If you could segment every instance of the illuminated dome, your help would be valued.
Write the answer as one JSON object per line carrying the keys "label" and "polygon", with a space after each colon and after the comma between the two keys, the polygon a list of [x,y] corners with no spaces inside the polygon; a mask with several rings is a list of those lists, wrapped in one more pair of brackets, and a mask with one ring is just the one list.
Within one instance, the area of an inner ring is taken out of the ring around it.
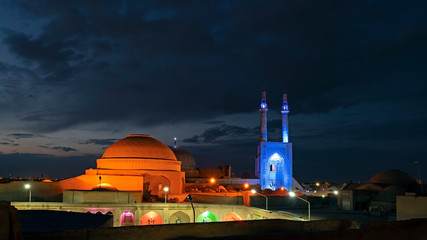
{"label": "illuminated dome", "polygon": [[414,184],[416,183],[415,179],[408,174],[402,171],[394,169],[389,169],[391,170],[386,170],[376,174],[370,179],[369,183],[377,184],[390,185],[409,185]]}
{"label": "illuminated dome", "polygon": [[102,159],[111,158],[138,158],[155,159],[172,160],[176,160],[174,153],[164,144],[159,141],[148,135],[130,135],[125,138],[118,141],[107,148],[102,157]]}
{"label": "illuminated dome", "polygon": [[191,153],[190,153],[186,150],[182,148],[176,147],[170,147],[171,151],[172,150],[176,157],[178,161],[181,161],[181,168],[183,171],[188,170],[194,170],[195,168],[195,162],[194,158]]}
{"label": "illuminated dome", "polygon": [[170,148],[161,142],[148,135],[130,135],[125,138],[120,140],[108,147],[101,158],[97,160],[97,169],[106,169],[151,170],[181,171],[181,162],[177,161],[176,157]]}

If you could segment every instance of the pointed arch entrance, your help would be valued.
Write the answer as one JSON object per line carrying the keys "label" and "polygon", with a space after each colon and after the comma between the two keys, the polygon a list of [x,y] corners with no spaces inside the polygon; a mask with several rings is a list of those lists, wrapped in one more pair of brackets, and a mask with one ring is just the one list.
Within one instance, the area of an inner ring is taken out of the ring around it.
{"label": "pointed arch entrance", "polygon": [[153,211],[151,211],[141,216],[139,224],[142,225],[158,225],[163,224],[163,218],[157,213]]}
{"label": "pointed arch entrance", "polygon": [[237,214],[233,212],[228,213],[224,218],[223,221],[242,221],[243,219]]}
{"label": "pointed arch entrance", "polygon": [[206,211],[204,212],[198,216],[196,222],[217,222],[218,220],[217,216],[210,212],[208,211]]}

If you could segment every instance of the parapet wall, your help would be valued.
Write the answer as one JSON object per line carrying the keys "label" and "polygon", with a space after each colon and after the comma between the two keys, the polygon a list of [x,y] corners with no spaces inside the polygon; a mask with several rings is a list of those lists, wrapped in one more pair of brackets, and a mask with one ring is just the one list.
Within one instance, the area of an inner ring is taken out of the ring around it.
{"label": "parapet wall", "polygon": [[16,208],[10,205],[10,203],[4,202],[0,202],[0,240],[21,240],[22,238],[21,231],[21,227],[18,212]]}

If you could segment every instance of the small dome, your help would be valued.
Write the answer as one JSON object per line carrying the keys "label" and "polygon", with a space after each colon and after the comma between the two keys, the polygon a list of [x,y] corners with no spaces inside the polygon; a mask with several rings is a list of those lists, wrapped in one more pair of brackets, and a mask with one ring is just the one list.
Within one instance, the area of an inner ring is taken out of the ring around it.
{"label": "small dome", "polygon": [[116,142],[106,149],[101,159],[120,158],[156,159],[169,160],[176,160],[174,153],[164,144],[159,141],[148,135],[130,135]]}
{"label": "small dome", "polygon": [[170,147],[171,151],[172,150],[176,157],[176,159],[182,163],[181,165],[181,169],[184,170],[194,170],[195,168],[195,162],[194,158],[191,153],[190,153],[186,150],[182,148],[176,147]]}
{"label": "small dome", "polygon": [[391,170],[386,170],[376,174],[370,179],[369,183],[377,184],[392,185],[405,185],[416,184],[416,183],[415,179],[408,174],[402,171],[394,169],[389,169]]}

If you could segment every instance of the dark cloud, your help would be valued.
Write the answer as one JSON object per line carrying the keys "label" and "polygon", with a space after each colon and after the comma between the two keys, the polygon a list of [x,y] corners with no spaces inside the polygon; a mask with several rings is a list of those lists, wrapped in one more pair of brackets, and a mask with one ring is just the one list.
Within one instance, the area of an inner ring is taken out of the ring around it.
{"label": "dark cloud", "polygon": [[104,145],[108,145],[108,146],[113,144],[114,143],[118,140],[120,139],[89,139],[84,143],[80,143],[83,144],[87,144]]}
{"label": "dark cloud", "polygon": [[52,149],[57,150],[63,151],[64,152],[77,151],[76,149],[69,147],[55,146],[57,147],[52,147]]}
{"label": "dark cloud", "polygon": [[8,145],[15,146],[19,146],[19,144],[8,142],[0,142],[0,145]]}
{"label": "dark cloud", "polygon": [[32,138],[36,137],[36,135],[27,133],[14,133],[6,135],[9,136],[13,137],[17,139],[26,138]]}
{"label": "dark cloud", "polygon": [[[380,90],[383,86],[379,79],[388,74],[383,68],[410,73],[411,69],[425,65],[425,48],[415,47],[426,41],[425,29],[417,26],[425,23],[425,19],[419,19],[416,14],[410,17],[399,17],[416,10],[408,6],[401,8],[385,2],[374,6],[363,1],[356,6],[335,1],[325,4],[314,1],[296,2],[212,2],[176,4],[161,2],[139,3],[129,1],[85,2],[74,2],[58,4],[53,1],[38,1],[36,5],[27,0],[15,4],[21,12],[35,19],[44,19],[45,23],[39,34],[26,33],[15,30],[6,31],[3,41],[16,56],[31,62],[44,72],[42,79],[48,82],[65,82],[59,85],[49,85],[52,91],[63,90],[39,112],[25,114],[22,119],[33,123],[32,127],[42,132],[56,131],[84,123],[130,119],[144,126],[168,123],[172,121],[206,121],[219,114],[251,112],[257,104],[256,96],[264,85],[267,89],[272,106],[280,104],[281,92],[286,88],[290,94],[293,114],[306,113],[326,113],[337,108],[350,106],[379,97],[389,97],[380,92],[375,95],[356,95],[367,88]],[[410,70],[407,63],[407,59],[413,59]],[[213,99],[212,92],[221,97]],[[62,108],[64,104],[68,106],[66,111]],[[109,112],[115,108],[115,115]],[[32,94],[37,99],[40,94]],[[120,106],[125,102],[126,108]],[[391,41],[389,36],[395,36]]]}
{"label": "dark cloud", "polygon": [[194,143],[209,143],[216,142],[217,139],[222,137],[231,136],[236,136],[253,135],[254,133],[253,129],[230,125],[222,125],[220,126],[207,129],[202,133],[199,135],[194,135],[193,137],[189,138],[183,140],[183,142]]}
{"label": "dark cloud", "polygon": [[47,145],[39,145],[40,148],[49,149],[56,150],[64,152],[78,151],[75,149],[70,147],[56,146],[52,146],[54,147]]}

